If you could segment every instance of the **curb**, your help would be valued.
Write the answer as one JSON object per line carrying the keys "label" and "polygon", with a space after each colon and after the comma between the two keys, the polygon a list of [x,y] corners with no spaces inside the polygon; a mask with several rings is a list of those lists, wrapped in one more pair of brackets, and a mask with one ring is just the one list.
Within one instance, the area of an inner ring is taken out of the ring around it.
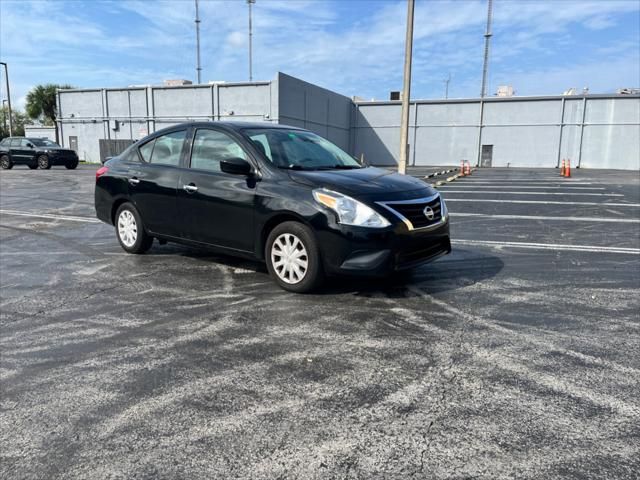
{"label": "curb", "polygon": [[[438,181],[435,183],[430,185],[435,188],[449,182],[452,182],[463,176],[459,173],[458,173],[454,175],[446,178],[446,181]],[[438,172],[440,173],[432,174],[432,176],[436,176],[441,174],[445,172]],[[472,168],[470,172],[473,172],[477,170],[476,168]],[[459,169],[454,169],[447,171],[449,172],[456,171]],[[424,177],[427,178],[429,177]]]}
{"label": "curb", "polygon": [[454,169],[445,170],[438,172],[433,173],[425,176],[424,178],[432,178],[440,175],[444,175],[460,170],[457,168],[452,168]]}

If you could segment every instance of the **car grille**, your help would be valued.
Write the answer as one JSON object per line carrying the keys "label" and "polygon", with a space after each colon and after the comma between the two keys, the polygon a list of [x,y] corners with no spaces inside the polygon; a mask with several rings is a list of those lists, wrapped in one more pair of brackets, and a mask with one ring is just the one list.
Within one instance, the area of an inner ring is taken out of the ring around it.
{"label": "car grille", "polygon": [[396,256],[396,269],[400,270],[414,266],[428,261],[451,251],[451,245],[449,239],[447,238],[428,246],[420,246],[399,252]]}
{"label": "car grille", "polygon": [[[442,214],[442,206],[439,194],[435,196],[421,199],[407,201],[389,202],[377,202],[389,210],[405,222],[410,230],[434,227],[442,223],[443,219]],[[425,212],[428,207],[433,216],[430,219]]]}

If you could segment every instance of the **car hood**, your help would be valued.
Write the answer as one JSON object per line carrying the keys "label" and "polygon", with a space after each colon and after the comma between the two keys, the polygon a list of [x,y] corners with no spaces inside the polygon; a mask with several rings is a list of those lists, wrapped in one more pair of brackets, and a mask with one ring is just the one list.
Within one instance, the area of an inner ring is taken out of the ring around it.
{"label": "car hood", "polygon": [[423,181],[408,175],[403,175],[384,169],[373,167],[358,169],[344,170],[302,171],[290,170],[289,174],[292,180],[315,188],[324,188],[357,197],[385,197],[391,194],[416,192],[421,191],[420,195],[430,195],[436,193],[431,187]]}

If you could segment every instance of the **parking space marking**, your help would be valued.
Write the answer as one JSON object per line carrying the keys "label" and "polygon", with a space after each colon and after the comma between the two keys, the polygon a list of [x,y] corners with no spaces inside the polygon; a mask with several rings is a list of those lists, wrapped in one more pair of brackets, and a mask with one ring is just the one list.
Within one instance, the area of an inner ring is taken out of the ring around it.
{"label": "parking space marking", "polygon": [[453,217],[480,217],[504,219],[540,220],[561,221],[593,222],[602,223],[600,222],[617,223],[640,223],[640,219],[618,218],[590,218],[582,217],[560,216],[521,215],[495,214],[471,213],[460,213],[455,212],[448,214]]}
{"label": "parking space marking", "polygon": [[640,207],[640,204],[636,203],[617,203],[595,202],[577,202],[533,200],[518,200],[496,199],[475,199],[453,198],[446,197],[446,202],[480,202],[503,203],[530,204],[545,204],[568,205],[600,206],[615,207]]}
{"label": "parking space marking", "polygon": [[625,196],[623,194],[607,193],[592,193],[588,192],[584,193],[580,192],[533,192],[511,191],[486,191],[458,190],[442,189],[442,192],[451,193],[478,194],[501,194],[524,195],[557,195],[600,196],[621,197]]}
{"label": "parking space marking", "polygon": [[56,220],[65,220],[78,222],[95,223],[101,223],[101,221],[96,218],[75,216],[64,215],[54,214],[47,214],[43,213],[39,214],[10,210],[0,209],[0,214],[3,215],[20,216],[38,218]]}
{"label": "parking space marking", "polygon": [[640,255],[640,248],[611,247],[587,245],[550,244],[540,243],[518,242],[491,241],[464,239],[453,239],[452,242],[455,245],[482,246],[495,247],[504,247],[530,249],[547,250],[572,251],[581,252],[608,253],[618,253],[625,254]]}
{"label": "parking space marking", "polygon": [[[584,190],[605,190],[605,187],[580,187],[558,186],[525,186],[517,185],[516,187],[520,189],[549,189]],[[489,188],[502,189],[515,188],[511,185],[504,186],[500,185],[465,185],[460,183],[455,185],[456,188],[467,188],[465,187],[474,188]]]}

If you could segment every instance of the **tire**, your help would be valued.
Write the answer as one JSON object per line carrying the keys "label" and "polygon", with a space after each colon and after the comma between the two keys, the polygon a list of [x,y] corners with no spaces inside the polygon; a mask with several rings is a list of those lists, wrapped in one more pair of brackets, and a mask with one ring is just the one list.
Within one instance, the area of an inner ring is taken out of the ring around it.
{"label": "tire", "polygon": [[34,170],[38,168],[38,164],[37,163],[35,164],[28,164],[28,168]]}
{"label": "tire", "polygon": [[69,162],[65,164],[65,167],[68,169],[75,169],[78,165],[79,162],[76,160]]}
{"label": "tire", "polygon": [[0,158],[0,167],[7,170],[13,168],[13,163],[11,159],[8,155],[2,155]]}
{"label": "tire", "polygon": [[149,236],[145,231],[141,217],[137,210],[132,204],[127,202],[121,205],[118,209],[115,216],[115,223],[116,235],[121,246],[126,252],[134,254],[142,254],[149,250],[153,242],[153,237]]}
{"label": "tire", "polygon": [[37,160],[38,167],[41,169],[50,169],[51,167],[51,163],[47,155],[40,155]]}
{"label": "tire", "polygon": [[[293,221],[288,221],[277,225],[268,236],[265,248],[265,257],[268,270],[270,274],[279,286],[285,290],[298,293],[306,293],[318,288],[324,280],[324,275],[320,255],[313,231],[304,224]],[[287,248],[292,248],[292,256],[287,252]]]}

